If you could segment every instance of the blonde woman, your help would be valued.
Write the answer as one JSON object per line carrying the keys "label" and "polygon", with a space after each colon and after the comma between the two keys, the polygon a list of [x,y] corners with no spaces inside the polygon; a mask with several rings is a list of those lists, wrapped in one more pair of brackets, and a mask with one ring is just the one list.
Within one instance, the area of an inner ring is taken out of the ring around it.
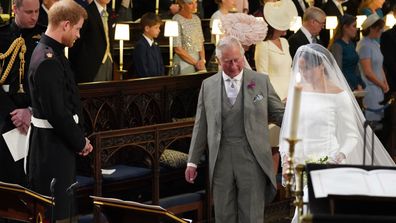
{"label": "blonde woman", "polygon": [[197,10],[197,0],[178,0],[178,4],[180,5],[180,9],[179,13],[175,15],[172,19],[178,22],[179,26],[179,33],[178,37],[174,38],[174,49],[175,53],[174,62],[179,63],[180,67],[180,74],[185,74],[197,72],[206,70],[205,63],[206,63],[205,56],[203,31],[202,30],[201,21],[198,16],[194,14]]}

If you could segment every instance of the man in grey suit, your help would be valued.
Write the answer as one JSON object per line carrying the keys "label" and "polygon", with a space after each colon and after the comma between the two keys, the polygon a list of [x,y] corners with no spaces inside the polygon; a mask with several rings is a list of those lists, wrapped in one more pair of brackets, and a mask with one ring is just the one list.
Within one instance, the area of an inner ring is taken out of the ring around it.
{"label": "man in grey suit", "polygon": [[263,223],[265,202],[272,200],[276,192],[276,184],[268,132],[268,117],[271,117],[276,124],[280,125],[284,111],[284,106],[270,83],[268,76],[244,68],[244,51],[238,40],[232,37],[226,37],[221,40],[216,49],[216,54],[222,67],[222,71],[203,81],[199,96],[192,139],[189,154],[189,159],[185,173],[186,180],[192,184],[197,175],[196,167],[205,149],[209,149],[209,171],[215,211],[215,218],[217,223],[248,223],[258,222]]}

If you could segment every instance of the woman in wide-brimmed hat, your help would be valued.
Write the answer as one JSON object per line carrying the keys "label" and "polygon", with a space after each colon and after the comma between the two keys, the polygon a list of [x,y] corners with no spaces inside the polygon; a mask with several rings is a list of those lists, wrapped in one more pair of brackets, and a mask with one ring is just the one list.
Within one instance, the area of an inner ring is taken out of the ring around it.
{"label": "woman in wide-brimmed hat", "polygon": [[271,2],[266,3],[264,7],[264,16],[265,20],[268,24],[268,31],[265,40],[256,45],[255,60],[256,68],[258,72],[268,74],[275,90],[282,100],[286,98],[289,84],[292,59],[289,52],[289,46],[287,40],[281,36],[286,36],[286,32],[290,27],[290,23],[295,15],[297,17],[297,11],[292,1],[290,0],[281,0],[283,1]]}
{"label": "woman in wide-brimmed hat", "polygon": [[[250,46],[258,43],[264,40],[266,36],[267,32],[267,23],[262,20],[257,20],[254,16],[241,13],[231,13],[221,17],[221,28],[223,32],[223,36],[231,36],[236,38],[241,43],[246,53]],[[245,67],[251,70],[251,67],[245,57]]]}

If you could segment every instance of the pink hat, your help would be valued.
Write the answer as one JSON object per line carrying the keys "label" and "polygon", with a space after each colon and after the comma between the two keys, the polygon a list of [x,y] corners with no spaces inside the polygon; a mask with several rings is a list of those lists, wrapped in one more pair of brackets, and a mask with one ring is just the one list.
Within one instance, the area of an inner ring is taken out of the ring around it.
{"label": "pink hat", "polygon": [[260,20],[253,16],[242,13],[230,13],[224,16],[221,16],[221,28],[224,34],[225,35],[232,36],[238,39],[243,46],[249,46],[257,43],[264,40],[266,36],[268,30],[266,22],[262,19]]}

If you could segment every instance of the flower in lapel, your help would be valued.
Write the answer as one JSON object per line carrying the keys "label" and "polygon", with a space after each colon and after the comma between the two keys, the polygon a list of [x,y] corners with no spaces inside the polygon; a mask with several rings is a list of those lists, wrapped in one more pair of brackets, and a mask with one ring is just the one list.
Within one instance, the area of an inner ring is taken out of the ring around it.
{"label": "flower in lapel", "polygon": [[250,89],[254,89],[256,86],[256,84],[254,80],[252,80],[248,83],[247,88]]}
{"label": "flower in lapel", "polygon": [[116,14],[114,11],[110,14],[110,18],[113,20],[117,20],[118,18],[117,12]]}

